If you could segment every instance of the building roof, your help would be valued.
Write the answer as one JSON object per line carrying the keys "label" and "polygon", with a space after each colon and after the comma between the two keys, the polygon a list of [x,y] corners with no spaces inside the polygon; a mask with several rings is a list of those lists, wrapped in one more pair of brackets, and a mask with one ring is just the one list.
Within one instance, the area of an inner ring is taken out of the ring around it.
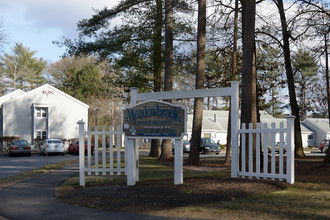
{"label": "building roof", "polygon": [[[203,110],[203,115],[202,130],[205,131],[212,131],[227,132],[228,122],[228,117],[229,111],[225,110]],[[288,121],[284,118],[275,118],[269,114],[265,111],[261,111],[260,114],[261,120],[261,124],[267,123],[268,127],[271,127],[271,123],[275,123],[275,127],[278,128],[280,127],[280,123],[283,122],[284,127],[286,127],[286,121]],[[187,123],[187,130],[192,130],[192,128],[193,114],[188,114],[187,117],[188,118]],[[301,129],[302,133],[314,133],[304,125],[301,122]]]}
{"label": "building roof", "polygon": [[308,118],[303,122],[308,121],[320,129],[328,133],[330,133],[330,128],[329,119],[327,118]]}
{"label": "building roof", "polygon": [[1,105],[6,102],[17,97],[22,95],[26,93],[25,92],[19,89],[17,90],[16,90],[12,92],[7,94],[0,97],[0,105]]}
{"label": "building roof", "polygon": [[30,91],[20,95],[7,100],[5,102],[1,103],[0,103],[1,105],[5,105],[14,101],[25,97],[35,92],[35,91],[42,90],[46,89],[46,88],[54,90],[58,93],[66,97],[67,98],[72,100],[87,108],[89,108],[89,106],[88,105],[73,97],[52,86],[48,84],[45,84],[41,86]]}

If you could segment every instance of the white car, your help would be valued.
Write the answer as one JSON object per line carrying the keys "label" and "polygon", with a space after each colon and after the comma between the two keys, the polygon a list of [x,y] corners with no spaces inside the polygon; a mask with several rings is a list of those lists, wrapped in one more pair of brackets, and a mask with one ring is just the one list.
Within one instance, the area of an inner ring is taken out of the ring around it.
{"label": "white car", "polygon": [[65,150],[63,142],[59,139],[47,139],[41,144],[40,149],[42,155],[51,154],[60,154],[64,155],[65,154]]}

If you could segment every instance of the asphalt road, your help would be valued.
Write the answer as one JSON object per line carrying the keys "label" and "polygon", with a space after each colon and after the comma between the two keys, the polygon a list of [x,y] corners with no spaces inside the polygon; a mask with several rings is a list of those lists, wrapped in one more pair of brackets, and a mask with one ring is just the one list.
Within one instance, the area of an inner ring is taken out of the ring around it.
{"label": "asphalt road", "polygon": [[0,152],[0,179],[15,175],[20,173],[23,172],[36,169],[47,165],[56,163],[68,160],[77,159],[78,159],[78,155],[73,155],[65,154],[64,156],[58,155],[54,155],[48,156],[48,161],[46,156],[43,156],[38,153],[33,153],[31,157],[27,156],[17,156],[11,157],[6,153]]}
{"label": "asphalt road", "polygon": [[58,200],[55,196],[54,192],[56,187],[64,181],[77,173],[78,165],[71,165],[61,169],[53,171],[45,175],[35,178],[23,181],[2,190],[0,190],[0,199],[1,203],[0,210],[0,220],[10,220],[14,219],[21,220],[56,220],[60,219],[77,220],[106,220],[110,219],[123,220],[138,220],[142,219],[149,220],[159,220],[180,219],[178,218],[173,218],[152,216],[133,213],[105,212],[99,210],[73,206],[73,205],[66,204]]}

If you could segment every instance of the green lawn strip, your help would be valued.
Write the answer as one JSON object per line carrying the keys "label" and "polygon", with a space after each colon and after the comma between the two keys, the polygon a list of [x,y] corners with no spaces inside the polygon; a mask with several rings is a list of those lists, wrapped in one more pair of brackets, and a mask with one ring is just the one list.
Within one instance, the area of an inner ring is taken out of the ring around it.
{"label": "green lawn strip", "polygon": [[330,213],[330,187],[329,183],[300,183],[298,182],[284,190],[268,193],[252,195],[244,198],[240,198],[230,201],[223,201],[197,207],[186,207],[175,210],[178,212],[193,212],[202,213],[200,212],[214,213],[215,216],[232,218],[237,219],[245,218],[252,219],[254,218],[259,219],[329,219]]}
{"label": "green lawn strip", "polygon": [[29,179],[35,178],[57,169],[59,169],[63,167],[78,161],[77,159],[73,159],[75,160],[71,160],[55,163],[56,164],[47,165],[43,167],[33,170],[26,171],[13,176],[8,177],[1,179],[0,180],[0,190],[14,184],[24,180]]}
{"label": "green lawn strip", "polygon": [[[166,165],[162,165],[162,162],[157,162],[157,158],[147,157],[140,157],[139,162],[139,182],[146,181],[155,180],[174,179],[174,167]],[[96,175],[93,172],[92,175],[85,175],[85,186],[110,183],[125,183],[127,180],[126,175],[121,174],[117,175],[116,171],[113,176],[107,175],[102,175],[102,171],[98,173],[100,174]],[[206,172],[196,171],[184,170],[184,178],[200,178],[216,176],[230,176],[230,171],[225,170],[224,172]],[[79,175],[75,175],[63,183],[62,186],[79,186]],[[124,162],[122,159],[121,163],[121,167],[124,167]],[[114,164],[118,163],[117,162],[116,157],[114,160]],[[109,161],[108,159],[106,167],[109,167]],[[102,164],[99,164],[99,167],[102,168]],[[113,166],[116,167],[116,165]]]}
{"label": "green lawn strip", "polygon": [[[292,219],[329,219],[330,213],[330,193],[329,184],[315,183],[297,183],[287,189],[270,193],[258,194],[228,201],[215,202],[204,205],[179,207],[172,210],[168,210],[162,215],[169,214],[174,217],[176,214],[185,217],[207,216],[212,219]],[[321,190],[317,188],[322,187]]]}

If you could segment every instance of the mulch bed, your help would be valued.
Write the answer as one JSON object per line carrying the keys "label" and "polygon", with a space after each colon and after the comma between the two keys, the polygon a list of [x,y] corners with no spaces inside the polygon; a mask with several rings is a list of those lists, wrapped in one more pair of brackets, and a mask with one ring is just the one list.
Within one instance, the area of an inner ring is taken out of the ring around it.
{"label": "mulch bed", "polygon": [[[183,206],[194,205],[203,205],[215,202],[233,200],[255,194],[272,192],[284,189],[290,185],[284,182],[265,180],[258,180],[222,178],[213,178],[184,178],[184,184],[180,185],[174,185],[173,180],[160,180],[139,182],[134,186],[127,186],[126,183],[120,184],[109,184],[80,187],[59,187],[56,191],[56,196],[62,201],[73,205],[99,209],[107,211],[120,211],[135,212],[142,209],[145,212],[159,210],[159,211]],[[297,159],[295,163],[295,182],[330,182],[330,166],[326,166],[322,165],[322,159]],[[223,166],[218,159],[209,161],[198,167],[186,167],[184,168],[202,170],[208,172],[220,172],[223,170],[230,170],[230,167]]]}

